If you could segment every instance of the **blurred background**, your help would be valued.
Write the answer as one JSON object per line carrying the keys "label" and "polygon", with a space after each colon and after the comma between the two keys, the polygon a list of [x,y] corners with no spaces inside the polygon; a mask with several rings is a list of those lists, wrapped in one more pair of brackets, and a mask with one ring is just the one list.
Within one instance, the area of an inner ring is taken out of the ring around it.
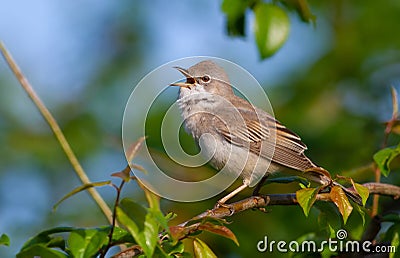
{"label": "blurred background", "polygon": [[[204,55],[220,57],[239,64],[253,74],[268,94],[277,118],[300,135],[309,148],[307,154],[318,164],[335,173],[351,176],[358,182],[373,181],[372,170],[360,169],[372,163],[372,156],[380,147],[383,140],[384,122],[391,117],[390,85],[400,90],[400,2],[394,0],[382,2],[367,0],[360,3],[345,1],[308,1],[317,18],[316,25],[303,23],[294,12],[290,15],[291,29],[288,41],[272,58],[261,61],[253,36],[252,12],[246,15],[246,38],[230,38],[225,31],[225,17],[221,10],[221,1],[101,1],[85,0],[77,2],[41,0],[33,1],[3,1],[0,11],[0,37],[44,102],[56,118],[92,181],[110,180],[110,174],[124,168],[126,163],[121,142],[121,124],[126,101],[137,83],[149,72],[166,62],[193,55]],[[86,193],[81,193],[64,202],[55,213],[51,208],[61,197],[80,184],[54,136],[2,59],[0,65],[0,233],[6,233],[11,239],[11,247],[0,246],[0,257],[12,257],[27,239],[43,229],[58,226],[90,227],[107,224],[105,218]],[[257,256],[256,244],[266,236],[275,240],[294,240],[318,229],[316,211],[312,210],[310,217],[306,219],[299,207],[270,207],[267,213],[249,211],[228,219],[235,222],[228,227],[238,236],[240,248],[229,240],[207,234],[203,235],[216,254],[226,257],[245,257],[251,254]],[[197,203],[162,202],[164,212],[172,211],[179,214],[173,223],[179,223],[214,205],[216,199]],[[140,200],[144,198],[133,181],[124,188],[124,195]],[[270,192],[294,192],[298,187],[294,185],[272,185],[263,190]],[[151,130],[148,142],[154,150],[163,150],[156,130]],[[103,187],[98,189],[111,206],[115,197],[115,190],[110,187]],[[166,104],[174,102],[177,96],[177,88],[159,101]],[[147,123],[157,125],[163,116],[153,111]],[[387,182],[399,185],[400,177],[393,172]],[[394,208],[400,204],[381,198],[386,207]],[[185,144],[195,152],[194,145],[190,137],[184,137]],[[349,224],[355,230],[363,226],[353,221],[351,216]],[[389,145],[396,145],[399,139],[394,136],[389,139]]]}

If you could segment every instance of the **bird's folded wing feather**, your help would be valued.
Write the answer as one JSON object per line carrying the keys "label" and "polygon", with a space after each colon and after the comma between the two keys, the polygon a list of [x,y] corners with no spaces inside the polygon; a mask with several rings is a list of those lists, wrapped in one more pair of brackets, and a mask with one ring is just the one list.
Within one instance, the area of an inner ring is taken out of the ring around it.
{"label": "bird's folded wing feather", "polygon": [[[286,167],[301,171],[304,171],[310,168],[317,167],[303,154],[307,148],[298,135],[288,129],[263,110],[244,108],[238,107],[234,112],[240,112],[242,123],[235,123],[235,126],[228,129],[224,123],[216,123],[216,130],[230,143],[241,147],[248,148],[251,152],[268,159],[272,157],[272,161]],[[273,145],[276,142],[274,151],[272,155]]]}

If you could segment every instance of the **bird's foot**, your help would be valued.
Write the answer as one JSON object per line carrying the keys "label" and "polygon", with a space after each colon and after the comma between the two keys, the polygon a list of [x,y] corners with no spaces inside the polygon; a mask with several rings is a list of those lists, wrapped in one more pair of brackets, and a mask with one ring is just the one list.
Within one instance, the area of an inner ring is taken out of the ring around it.
{"label": "bird's foot", "polygon": [[229,216],[230,214],[230,216],[233,215],[235,210],[234,211],[234,206],[231,204],[227,204],[219,201],[215,204],[214,209],[225,208],[229,210],[230,212]]}

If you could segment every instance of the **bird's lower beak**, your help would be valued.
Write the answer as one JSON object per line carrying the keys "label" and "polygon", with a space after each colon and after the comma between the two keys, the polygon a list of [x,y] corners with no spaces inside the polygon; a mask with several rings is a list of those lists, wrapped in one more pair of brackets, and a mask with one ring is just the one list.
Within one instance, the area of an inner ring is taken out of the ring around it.
{"label": "bird's lower beak", "polygon": [[186,88],[191,88],[189,87],[193,85],[185,82],[176,82],[178,83],[173,83],[169,85],[172,86],[176,86]]}
{"label": "bird's lower beak", "polygon": [[194,85],[195,81],[194,77],[191,75],[189,73],[186,69],[179,67],[173,67],[182,73],[186,78],[187,79],[186,82],[178,82],[170,84],[170,86],[176,86],[185,88],[189,88]]}

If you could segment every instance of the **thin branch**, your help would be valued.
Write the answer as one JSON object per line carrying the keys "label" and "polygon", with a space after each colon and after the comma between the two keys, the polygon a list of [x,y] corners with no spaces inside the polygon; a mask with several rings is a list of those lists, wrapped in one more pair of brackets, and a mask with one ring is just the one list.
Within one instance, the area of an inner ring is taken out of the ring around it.
{"label": "thin branch", "polygon": [[[382,149],[386,147],[387,145],[388,139],[390,134],[391,134],[393,126],[395,125],[398,119],[398,99],[397,92],[393,86],[392,86],[391,90],[392,98],[392,109],[393,107],[392,115],[391,119],[386,123],[386,126],[384,132],[384,139],[382,145]],[[372,217],[377,216],[378,212],[379,202],[379,195],[374,195],[373,197],[373,201],[371,215]],[[380,183],[381,177],[381,172],[379,168],[375,164],[374,174],[375,172],[375,181],[376,183]]]}
{"label": "thin branch", "polygon": [[[113,235],[116,225],[116,211],[119,204],[121,193],[123,187],[126,181],[125,180],[121,180],[119,187],[115,185],[113,185],[117,192],[117,194],[114,205],[112,223],[111,228],[108,237],[108,243],[107,245],[102,252],[100,256],[100,258],[104,258],[110,248],[111,248],[113,244],[112,239]],[[128,165],[126,169],[130,169]]]}
{"label": "thin branch", "polygon": [[[91,182],[79,162],[72,149],[61,130],[58,124],[50,112],[38,96],[31,85],[27,79],[23,74],[18,66],[10,54],[5,47],[1,41],[0,44],[0,49],[7,63],[17,79],[20,83],[23,88],[34,103],[52,130],[57,139],[75,171],[77,175],[83,184],[90,184]],[[89,188],[88,191],[91,196],[100,208],[111,224],[112,222],[112,211],[98,192],[95,188]]]}
{"label": "thin branch", "polygon": [[[295,193],[290,193],[288,194],[276,194],[257,196],[252,196],[234,203],[228,205],[218,206],[210,210],[208,210],[196,216],[189,220],[178,225],[179,227],[183,227],[190,222],[207,217],[218,218],[222,218],[229,217],[235,214],[251,209],[258,209],[273,205],[298,205]],[[376,194],[383,195],[392,196],[397,200],[400,196],[400,187],[388,184],[378,183],[372,182],[374,183],[366,183],[362,185],[369,189],[370,194]],[[317,195],[317,200],[324,201],[331,201],[328,193],[321,193]],[[191,225],[188,233],[192,232],[196,225],[193,226]]]}
{"label": "thin branch", "polygon": [[[290,193],[286,194],[276,194],[256,196],[252,196],[230,204],[217,206],[198,215],[178,225],[169,227],[171,232],[178,241],[184,239],[200,230],[202,225],[202,219],[207,218],[222,219],[250,209],[258,209],[263,210],[266,206],[277,205],[298,205],[295,193]],[[367,187],[370,194],[375,194],[391,196],[395,199],[400,198],[400,187],[392,185],[372,182],[363,184],[363,186]],[[113,257],[123,257],[127,253],[134,255],[138,255],[143,253],[141,249],[135,246],[134,251],[130,249],[125,250]],[[331,201],[330,194],[328,193],[321,193],[317,195],[317,200],[322,201]],[[159,237],[160,239],[166,236],[160,232]]]}
{"label": "thin branch", "polygon": [[400,187],[394,185],[382,183],[365,183],[362,185],[366,187],[369,189],[370,193],[370,194],[383,195],[389,196],[393,196],[394,199],[399,199],[400,197]]}
{"label": "thin branch", "polygon": [[[371,215],[372,217],[377,216],[378,212],[379,204],[379,195],[374,195],[373,198],[372,204]],[[379,168],[375,165],[374,173],[375,175],[375,182],[378,183],[380,182],[381,174],[381,172]]]}

